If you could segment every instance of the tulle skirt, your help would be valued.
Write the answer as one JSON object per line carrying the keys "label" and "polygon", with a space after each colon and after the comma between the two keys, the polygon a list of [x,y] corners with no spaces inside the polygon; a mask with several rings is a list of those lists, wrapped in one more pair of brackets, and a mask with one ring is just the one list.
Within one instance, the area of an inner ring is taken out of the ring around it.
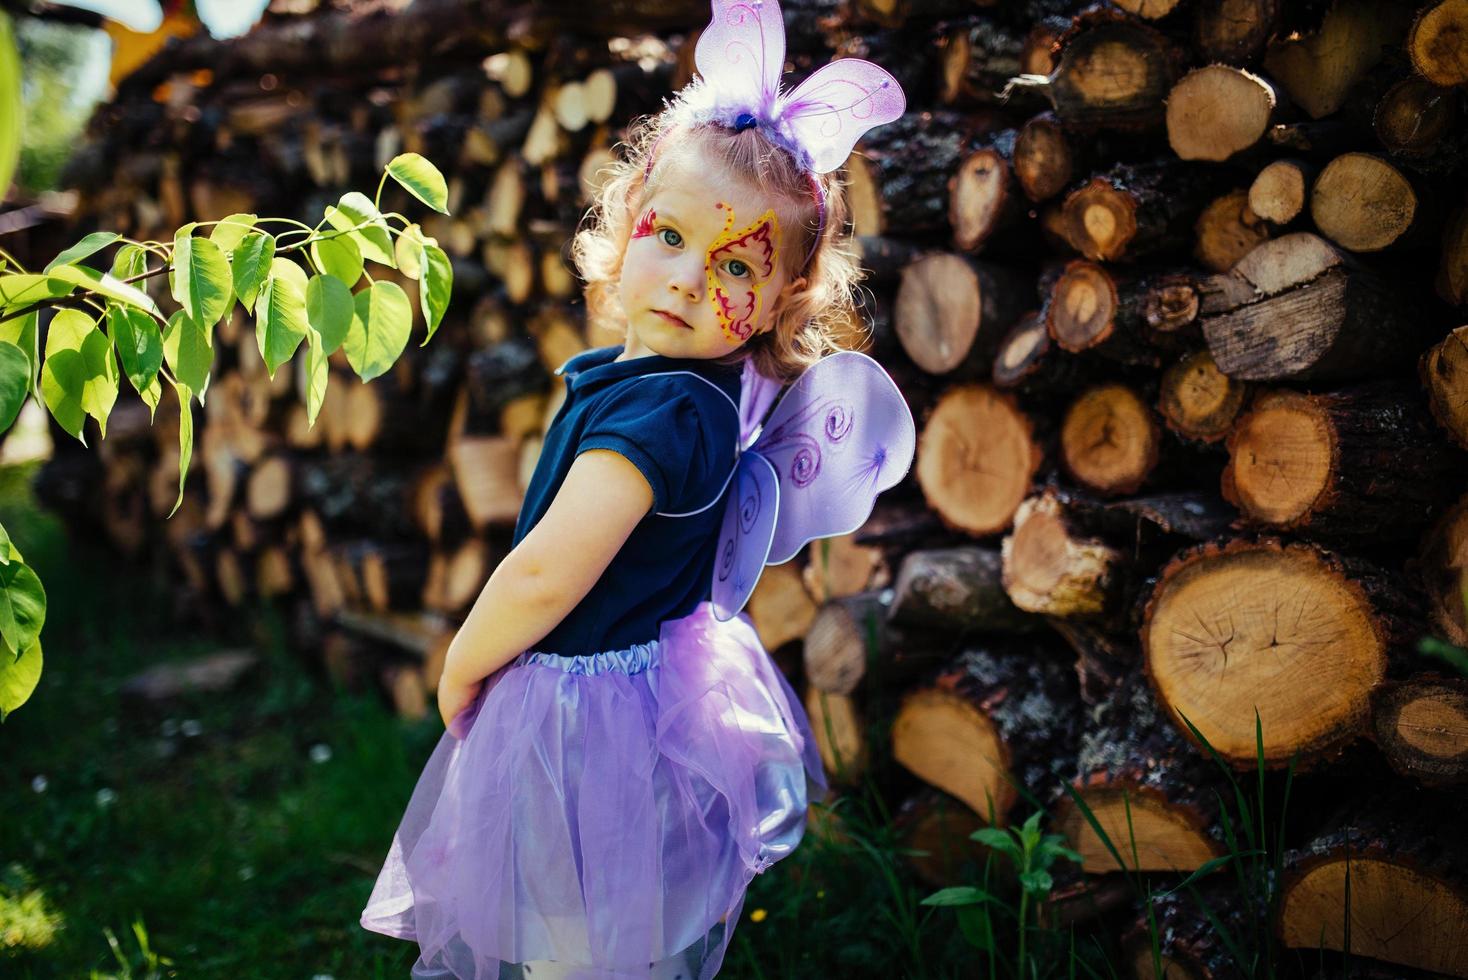
{"label": "tulle skirt", "polygon": [[721,624],[705,601],[691,615],[663,623],[657,640],[580,659],[527,651],[490,677],[472,706],[454,720],[425,765],[360,921],[364,928],[419,943],[412,977],[487,980],[554,975],[585,980],[661,977],[707,980],[719,971],[751,878],[796,848],[804,832],[808,796],[827,785],[805,711],[743,614]]}

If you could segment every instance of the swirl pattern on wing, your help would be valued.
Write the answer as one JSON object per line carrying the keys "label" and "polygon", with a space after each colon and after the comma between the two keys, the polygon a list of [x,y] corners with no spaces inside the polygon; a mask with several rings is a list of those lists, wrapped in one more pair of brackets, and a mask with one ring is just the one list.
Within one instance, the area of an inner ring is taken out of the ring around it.
{"label": "swirl pattern on wing", "polygon": [[869,514],[878,493],[896,484],[910,467],[915,449],[915,427],[906,403],[890,378],[874,360],[859,352],[844,351],[825,358],[806,370],[776,406],[764,430],[749,451],[768,460],[780,482],[779,508],[767,562],[777,564],[792,558],[807,540],[855,531]]}
{"label": "swirl pattern on wing", "polygon": [[712,0],[712,19],[695,46],[695,64],[700,76],[717,86],[720,106],[729,109],[742,109],[766,115],[778,98],[786,47],[783,17],[777,3],[769,0]]}
{"label": "swirl pattern on wing", "polygon": [[732,618],[744,605],[758,580],[767,559],[779,508],[780,484],[768,461],[754,453],[744,453],[738,461],[725,509],[719,537],[711,599],[716,617],[721,620]]}
{"label": "swirl pattern on wing", "polygon": [[856,143],[869,129],[896,120],[906,110],[905,96],[896,79],[878,65],[862,59],[844,58],[832,61],[815,72],[781,101],[779,112],[782,125],[808,153],[812,169],[818,172],[827,172],[842,166]]}

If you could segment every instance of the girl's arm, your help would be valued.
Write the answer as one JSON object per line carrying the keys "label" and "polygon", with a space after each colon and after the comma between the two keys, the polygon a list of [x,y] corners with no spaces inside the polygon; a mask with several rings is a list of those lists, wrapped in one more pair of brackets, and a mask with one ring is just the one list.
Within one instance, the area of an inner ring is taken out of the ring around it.
{"label": "girl's arm", "polygon": [[[609,450],[591,449],[577,455],[546,513],[494,570],[448,648],[438,699],[447,724],[473,697],[481,681],[549,633],[588,593],[653,504],[653,490],[643,475],[627,458]],[[445,704],[445,698],[463,697],[464,705]]]}

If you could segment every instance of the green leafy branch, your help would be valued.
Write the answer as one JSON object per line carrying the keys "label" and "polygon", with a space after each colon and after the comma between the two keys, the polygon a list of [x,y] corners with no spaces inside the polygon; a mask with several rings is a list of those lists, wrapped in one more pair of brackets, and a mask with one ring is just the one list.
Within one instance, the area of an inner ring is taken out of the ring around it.
{"label": "green leafy branch", "polygon": [[[66,431],[85,445],[84,422],[93,417],[103,438],[124,374],[155,417],[165,381],[175,389],[180,411],[179,491],[170,518],[182,503],[193,443],[192,398],[204,405],[214,361],[214,328],[239,302],[255,316],[257,345],[270,377],[306,343],[304,402],[313,427],[329,382],[328,357],[340,348],[363,383],[384,374],[407,348],[414,303],[397,283],[371,277],[368,262],[392,268],[418,283],[418,301],[427,329],[421,347],[430,341],[446,312],[452,288],[452,266],[437,242],[401,214],[380,212],[381,196],[389,176],[426,206],[447,215],[447,184],[438,169],[419,154],[405,152],[388,163],[373,199],[353,190],[328,207],[314,228],[293,219],[240,214],[179,227],[171,242],[136,241],[109,231],[92,232],[34,273],[0,248],[0,434],[13,424],[29,395],[36,398]],[[0,526],[0,720],[29,698],[40,676],[45,594],[39,580]],[[165,274],[178,309],[167,316],[140,284]],[[108,272],[84,262],[115,246]],[[40,314],[54,308],[41,351]]]}
{"label": "green leafy branch", "polygon": [[1013,909],[1004,898],[988,887],[988,867],[981,886],[960,886],[945,888],[923,899],[922,905],[954,907],[962,933],[969,943],[989,955],[991,976],[996,968],[1000,954],[991,909],[1012,914],[1016,921],[1018,950],[1014,976],[1029,977],[1037,972],[1028,947],[1034,905],[1045,900],[1054,886],[1050,868],[1061,858],[1080,864],[1082,856],[1066,846],[1064,835],[1042,833],[1040,827],[1043,811],[1036,810],[1019,828],[984,827],[972,832],[970,838],[983,844],[1012,863],[1020,889],[1018,909]]}

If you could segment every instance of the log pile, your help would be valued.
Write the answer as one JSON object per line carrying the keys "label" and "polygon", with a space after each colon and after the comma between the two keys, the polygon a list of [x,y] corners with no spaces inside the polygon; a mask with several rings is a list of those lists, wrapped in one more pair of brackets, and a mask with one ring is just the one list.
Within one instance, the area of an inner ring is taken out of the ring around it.
{"label": "log pile", "polygon": [[[1301,776],[1276,934],[1291,947],[1341,949],[1343,866],[1362,860],[1349,952],[1406,968],[1468,977],[1468,892],[1452,832],[1426,846],[1385,801],[1454,813],[1468,778],[1468,686],[1415,648],[1423,636],[1468,644],[1468,68],[1468,8],[1458,0],[1340,0],[1321,4],[1129,2],[1086,8],[1060,0],[991,6],[791,0],[783,5],[798,75],[840,53],[878,59],[901,77],[910,113],[868,135],[847,163],[872,353],[897,378],[921,427],[914,470],[861,528],[767,571],[747,610],[779,663],[804,674],[805,698],[828,769],[846,787],[869,779],[900,802],[898,829],[922,848],[914,870],[931,884],[956,883],[978,854],[968,832],[1049,806],[1092,882],[1118,866],[1062,787],[1067,782],[1117,841],[1136,835],[1122,862],[1137,872],[1178,875],[1226,852],[1218,767],[1199,742],[1244,774],[1257,765],[1256,717],[1271,793],[1293,759]],[[336,676],[381,682],[404,713],[423,714],[451,632],[503,551],[561,383],[549,372],[578,350],[619,341],[587,332],[564,248],[622,126],[688,79],[701,9],[606,7],[572,33],[556,33],[559,3],[524,18],[439,0],[422,15],[475,30],[395,33],[389,63],[363,64],[329,43],[317,59],[271,53],[267,36],[147,67],[100,113],[76,174],[91,221],[142,238],[233,211],[310,215],[404,148],[425,153],[449,174],[452,216],[422,223],[454,258],[456,295],[440,335],[375,384],[337,383],[315,428],[305,426],[295,377],[264,374],[248,321],[223,324],[195,472],[183,509],[155,535],[140,531],[171,505],[169,431],[115,422],[91,475],[58,460],[53,496],[87,501],[124,551],[163,541],[197,612],[266,597],[285,604]],[[1223,976],[1226,957],[1193,908],[1173,902],[1153,911],[1169,923],[1168,976]],[[1135,903],[1108,904],[1140,977],[1152,974]],[[258,30],[350,31],[333,13],[281,19]]]}

